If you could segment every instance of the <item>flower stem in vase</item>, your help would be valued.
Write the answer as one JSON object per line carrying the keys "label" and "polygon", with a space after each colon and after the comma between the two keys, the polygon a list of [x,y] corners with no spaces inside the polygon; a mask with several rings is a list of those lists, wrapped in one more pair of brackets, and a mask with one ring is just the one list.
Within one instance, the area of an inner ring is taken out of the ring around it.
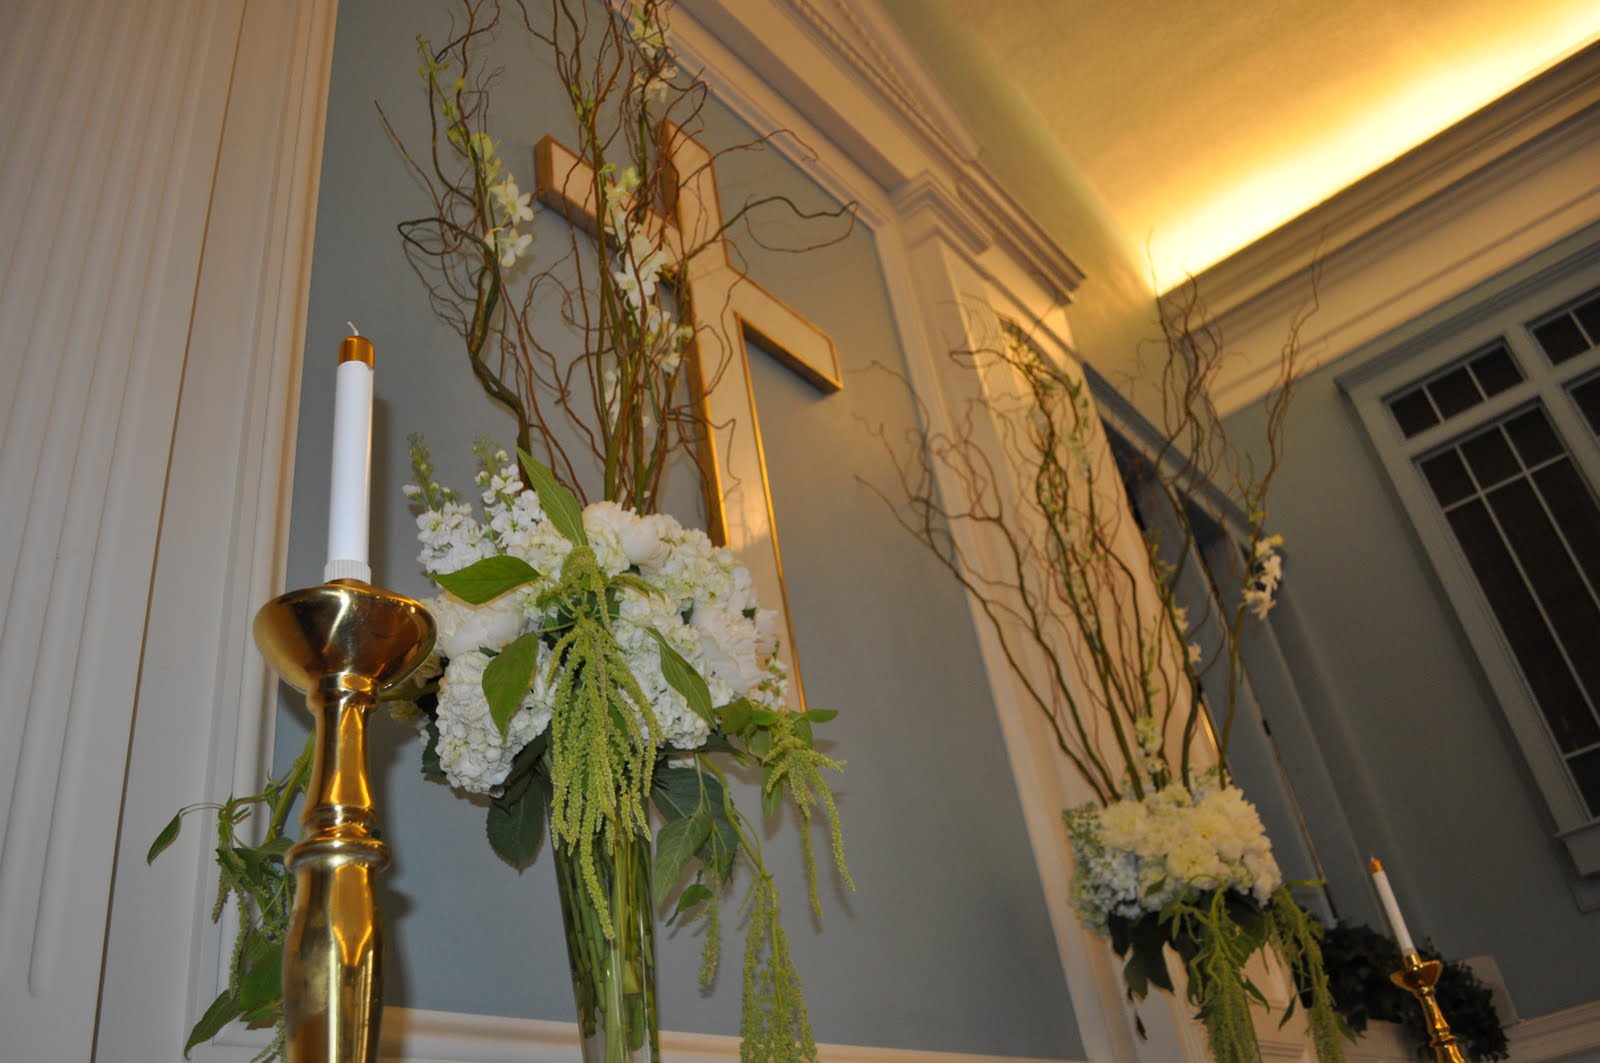
{"label": "flower stem in vase", "polygon": [[558,844],[553,847],[585,1063],[656,1063],[660,1060],[654,962],[654,925],[651,899],[649,837],[628,833],[618,838],[593,840],[595,864],[613,930],[609,938],[583,877],[579,855]]}

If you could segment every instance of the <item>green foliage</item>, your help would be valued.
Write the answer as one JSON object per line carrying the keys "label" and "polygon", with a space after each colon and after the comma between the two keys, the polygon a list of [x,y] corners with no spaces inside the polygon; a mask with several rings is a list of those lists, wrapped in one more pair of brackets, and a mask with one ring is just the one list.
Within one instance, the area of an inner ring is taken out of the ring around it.
{"label": "green foliage", "polygon": [[[303,794],[309,778],[313,744],[309,740],[287,773],[269,780],[261,793],[241,797],[231,796],[221,805],[194,805],[180,811],[159,833],[147,853],[147,862],[154,860],[178,838],[183,816],[200,809],[216,809],[218,842],[215,852],[220,884],[211,919],[216,923],[230,898],[236,904],[240,929],[229,961],[228,984],[202,1015],[189,1034],[184,1050],[185,1059],[195,1046],[209,1041],[235,1018],[252,1027],[276,1026],[276,1037],[252,1062],[279,1058],[284,1050],[282,995],[282,950],[293,902],[295,880],[284,864],[291,839],[283,831],[295,801]],[[244,843],[236,832],[258,805],[269,813],[263,840],[254,846]]]}
{"label": "green foliage", "polygon": [[[1402,1024],[1419,1058],[1426,1054],[1428,1036],[1419,1006],[1411,995],[1390,980],[1390,974],[1402,968],[1401,951],[1391,938],[1368,927],[1342,921],[1326,930],[1322,948],[1335,1009],[1354,1032],[1363,1032],[1371,1019]],[[1447,961],[1426,942],[1419,947],[1419,953],[1425,960],[1440,960],[1445,966],[1435,990],[1436,998],[1464,1054],[1478,1063],[1509,1059],[1509,1046],[1489,988],[1464,964]]]}
{"label": "green foliage", "polygon": [[[553,594],[573,621],[554,645],[550,667],[559,680],[554,699],[562,709],[553,715],[550,730],[551,781],[550,824],[557,843],[578,854],[585,884],[607,937],[612,933],[610,916],[594,861],[593,843],[603,832],[611,838],[648,829],[645,804],[657,751],[659,725],[610,628],[606,580],[590,547],[576,544],[564,562],[561,582]],[[539,465],[524,456],[530,472]]]}
{"label": "green foliage", "polygon": [[587,545],[587,539],[582,520],[582,509],[574,495],[558,481],[550,469],[519,448],[518,455],[529,483],[537,493],[542,510],[555,528],[575,546]]}
{"label": "green foliage", "polygon": [[748,922],[743,972],[743,1003],[741,1021],[741,1060],[780,1063],[816,1059],[816,1047],[805,1003],[802,985],[788,948],[787,937],[779,917],[779,895],[774,881],[763,871],[758,872],[742,908]]}
{"label": "green foliage", "polygon": [[499,596],[536,580],[539,574],[530,564],[510,554],[498,554],[481,559],[465,568],[451,573],[436,573],[431,576],[439,586],[464,601],[476,605],[485,603]]}
{"label": "green foliage", "polygon": [[832,792],[821,776],[821,769],[842,771],[843,763],[827,757],[814,748],[811,724],[813,717],[809,714],[780,714],[770,725],[771,740],[767,752],[760,757],[762,768],[762,790],[765,801],[774,801],[785,790],[801,819],[801,833],[811,909],[820,918],[821,907],[817,884],[816,865],[810,830],[812,813],[819,800],[825,812],[835,866],[846,885],[853,890],[854,885],[844,858],[842,827]]}
{"label": "green foliage", "polygon": [[540,632],[530,632],[521,636],[501,650],[486,666],[482,678],[482,686],[492,719],[503,736],[532,686],[538,665],[541,637]]}
{"label": "green foliage", "polygon": [[[1295,902],[1288,886],[1277,889],[1264,907],[1233,891],[1190,893],[1159,914],[1150,913],[1133,920],[1114,915],[1107,923],[1112,946],[1118,957],[1125,957],[1124,978],[1130,1000],[1142,1000],[1152,986],[1171,992],[1174,986],[1167,966],[1167,947],[1174,949],[1186,965],[1188,1001],[1196,1007],[1215,1063],[1254,1063],[1260,1057],[1250,1010],[1252,1001],[1265,1005],[1266,998],[1244,973],[1244,965],[1262,947],[1272,948],[1292,977],[1307,1014],[1310,1036],[1319,1063],[1344,1063],[1343,1041],[1352,1036],[1335,1010],[1319,944],[1322,928]],[[1293,999],[1282,1020],[1286,1023],[1295,1010]]]}
{"label": "green foliage", "polygon": [[713,707],[708,684],[693,666],[654,628],[648,628],[648,632],[658,645],[663,677],[674,690],[684,697],[690,709],[708,723],[713,722]]}
{"label": "green foliage", "polygon": [[[1354,1034],[1336,1011],[1330,985],[1330,981],[1321,946],[1322,926],[1293,899],[1287,887],[1274,892],[1267,909],[1270,943],[1290,973],[1307,1011],[1308,1031],[1319,1060],[1323,1063],[1341,1063],[1344,1059],[1344,1040],[1354,1040]],[[1294,1002],[1293,998],[1284,1017],[1285,1023],[1292,1013]]]}
{"label": "green foliage", "polygon": [[533,862],[544,837],[547,802],[548,775],[539,772],[548,746],[548,736],[541,735],[519,752],[500,794],[492,799],[486,820],[486,834],[493,851],[509,865],[520,870]]}

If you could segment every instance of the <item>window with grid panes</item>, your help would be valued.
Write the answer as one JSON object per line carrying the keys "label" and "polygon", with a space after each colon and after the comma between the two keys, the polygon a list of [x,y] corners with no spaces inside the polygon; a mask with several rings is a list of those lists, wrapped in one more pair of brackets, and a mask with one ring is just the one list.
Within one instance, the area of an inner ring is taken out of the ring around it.
{"label": "window with grid panes", "polygon": [[1600,491],[1600,270],[1591,251],[1586,269],[1489,301],[1492,312],[1466,315],[1461,329],[1435,329],[1431,345],[1347,385],[1473,644],[1582,873],[1600,873]]}

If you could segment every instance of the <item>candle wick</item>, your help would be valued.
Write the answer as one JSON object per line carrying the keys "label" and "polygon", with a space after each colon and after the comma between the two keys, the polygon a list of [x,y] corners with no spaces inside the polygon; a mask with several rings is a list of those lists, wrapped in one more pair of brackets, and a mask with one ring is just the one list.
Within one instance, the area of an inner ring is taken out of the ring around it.
{"label": "candle wick", "polygon": [[353,336],[359,337],[360,335],[359,331],[353,322],[347,321],[347,324],[350,329]]}

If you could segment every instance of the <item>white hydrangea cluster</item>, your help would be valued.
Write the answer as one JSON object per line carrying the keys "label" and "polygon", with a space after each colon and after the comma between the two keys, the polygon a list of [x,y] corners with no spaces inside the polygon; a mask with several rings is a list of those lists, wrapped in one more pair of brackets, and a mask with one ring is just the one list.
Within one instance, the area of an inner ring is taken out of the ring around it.
{"label": "white hydrangea cluster", "polygon": [[436,745],[440,765],[452,785],[472,792],[491,793],[507,778],[516,754],[549,726],[554,708],[553,688],[548,675],[549,648],[543,647],[534,685],[503,733],[493,722],[482,688],[483,673],[491,658],[481,650],[474,649],[450,658],[440,683],[435,718],[439,736]]}
{"label": "white hydrangea cluster", "polygon": [[[438,650],[448,662],[438,693],[439,763],[453,785],[473,792],[491,792],[505,779],[517,751],[545,730],[554,711],[548,645],[543,649],[538,679],[504,736],[494,724],[482,688],[482,672],[494,654],[547,621],[540,598],[555,586],[571,545],[545,517],[534,491],[525,488],[505,452],[483,453],[487,466],[479,475],[484,518],[435,481],[406,487],[406,494],[423,508],[417,519],[421,565],[430,573],[449,573],[495,553],[519,557],[541,574],[541,579],[479,606],[444,593],[427,602],[438,626]],[[663,676],[655,631],[701,673],[717,706],[742,697],[769,708],[781,708],[787,694],[787,671],[778,651],[777,613],[759,610],[749,573],[726,548],[714,546],[706,535],[662,514],[643,516],[607,501],[583,510],[585,532],[602,570],[610,577],[628,571],[641,577],[655,592],[624,584],[617,587],[619,611],[612,627],[631,670],[650,703],[666,746],[686,751],[700,747],[709,735],[709,726]]]}
{"label": "white hydrangea cluster", "polygon": [[1068,814],[1076,865],[1072,899],[1079,916],[1092,929],[1104,933],[1113,914],[1129,919],[1160,912],[1189,891],[1235,890],[1264,905],[1283,880],[1257,811],[1234,785],[1206,790],[1197,796],[1181,785],[1171,785],[1142,800],[1126,799],[1104,808],[1085,806]]}

